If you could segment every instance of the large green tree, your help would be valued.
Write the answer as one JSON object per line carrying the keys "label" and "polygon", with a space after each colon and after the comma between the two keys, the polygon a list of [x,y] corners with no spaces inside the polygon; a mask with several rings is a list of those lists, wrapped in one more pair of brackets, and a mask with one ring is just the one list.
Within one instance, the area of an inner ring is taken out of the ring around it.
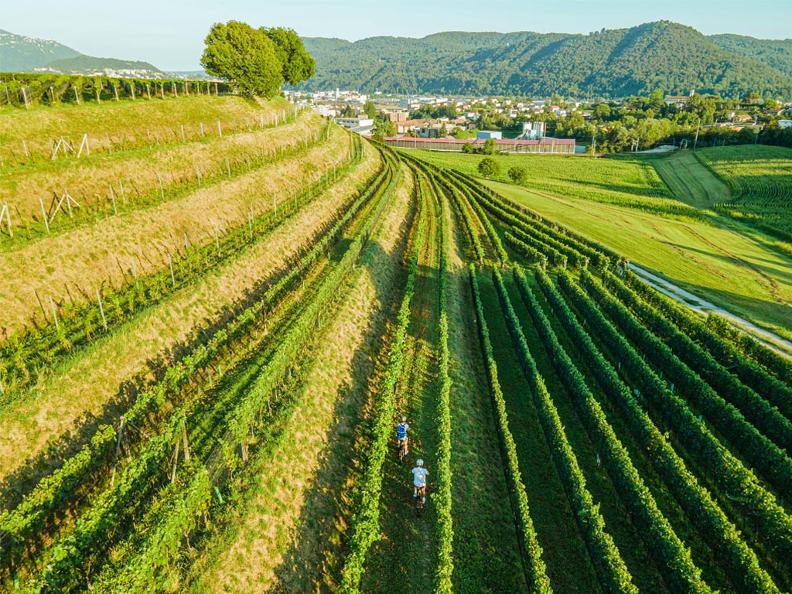
{"label": "large green tree", "polygon": [[267,34],[244,23],[237,21],[230,21],[226,23],[217,23],[213,25],[205,40],[205,49],[200,61],[208,73],[232,81],[242,95],[270,97],[278,94],[283,81],[282,66],[277,54],[276,46]]}
{"label": "large green tree", "polygon": [[282,75],[284,80],[291,85],[296,85],[311,78],[315,71],[315,63],[313,57],[306,51],[302,41],[293,29],[278,27],[260,29],[275,45],[277,55],[282,65]]}

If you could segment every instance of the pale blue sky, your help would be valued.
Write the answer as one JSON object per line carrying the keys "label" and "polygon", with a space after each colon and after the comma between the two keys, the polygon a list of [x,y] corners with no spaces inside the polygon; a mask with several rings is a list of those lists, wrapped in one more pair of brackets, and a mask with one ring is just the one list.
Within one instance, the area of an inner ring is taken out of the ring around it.
{"label": "pale blue sky", "polygon": [[435,32],[449,30],[490,31],[588,32],[604,28],[626,27],[649,21],[667,19],[690,25],[706,33],[731,32],[767,38],[792,38],[792,0],[656,0],[649,2],[638,0],[381,0],[138,0],[28,0],[24,2],[0,0],[0,28],[21,34],[54,39],[90,55],[147,60],[164,69],[185,70],[198,68],[204,35],[213,22],[237,18],[255,25],[277,25],[293,27],[300,35],[338,37],[353,40],[376,35],[396,35],[418,37]]}

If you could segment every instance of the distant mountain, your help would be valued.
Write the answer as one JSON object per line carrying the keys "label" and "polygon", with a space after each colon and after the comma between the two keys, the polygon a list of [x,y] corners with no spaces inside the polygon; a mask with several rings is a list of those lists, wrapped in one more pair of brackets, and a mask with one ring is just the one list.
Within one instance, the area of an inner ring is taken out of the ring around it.
{"label": "distant mountain", "polygon": [[80,53],[62,44],[52,41],[18,35],[0,29],[0,71],[28,71],[45,65],[53,61],[78,57]]}
{"label": "distant mountain", "polygon": [[303,85],[305,89],[328,90],[338,87],[372,91],[407,93],[478,94],[512,94],[540,96],[618,97],[648,93],[659,88],[670,94],[685,94],[691,89],[731,96],[743,95],[755,90],[781,97],[792,98],[792,76],[762,60],[760,51],[731,51],[692,28],[662,20],[626,29],[604,30],[588,34],[538,33],[476,33],[454,32],[439,33],[422,38],[373,37],[352,43],[337,39],[304,38],[306,47],[316,59],[316,76]]}
{"label": "distant mountain", "polygon": [[133,76],[160,77],[164,75],[158,68],[146,62],[94,57],[85,55],[55,41],[23,36],[0,30],[0,71],[14,71],[19,72],[40,70],[59,72],[66,74],[93,74],[98,73]]}
{"label": "distant mountain", "polygon": [[726,51],[748,57],[757,59],[769,65],[787,76],[792,76],[792,39],[778,40],[765,40],[746,36],[727,34],[710,36],[713,42]]}
{"label": "distant mountain", "polygon": [[48,63],[45,68],[65,73],[93,72],[106,70],[135,72],[164,73],[150,63],[140,61],[134,61],[109,58],[101,58],[84,55],[79,55],[74,57],[57,60]]}

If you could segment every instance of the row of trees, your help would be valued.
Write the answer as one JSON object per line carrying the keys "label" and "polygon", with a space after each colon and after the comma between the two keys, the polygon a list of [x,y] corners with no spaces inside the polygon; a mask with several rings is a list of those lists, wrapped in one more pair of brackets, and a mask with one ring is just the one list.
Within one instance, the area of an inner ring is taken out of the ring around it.
{"label": "row of trees", "polygon": [[229,80],[241,95],[269,97],[277,95],[283,83],[295,85],[312,77],[315,71],[315,61],[305,49],[301,39],[294,30],[280,27],[256,28],[238,21],[213,24],[205,40],[205,49],[200,62],[208,73]]}

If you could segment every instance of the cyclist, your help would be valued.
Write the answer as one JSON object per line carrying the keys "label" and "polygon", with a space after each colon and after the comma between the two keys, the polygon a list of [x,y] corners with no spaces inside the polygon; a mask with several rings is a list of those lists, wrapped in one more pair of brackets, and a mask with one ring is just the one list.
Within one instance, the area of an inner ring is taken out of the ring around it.
{"label": "cyclist", "polygon": [[422,459],[418,459],[416,463],[416,467],[412,469],[414,492],[414,497],[418,499],[419,493],[421,497],[421,503],[425,504],[426,488],[426,478],[429,472],[424,466],[424,462]]}
{"label": "cyclist", "polygon": [[408,454],[408,441],[409,443],[408,435],[409,425],[406,421],[406,416],[401,416],[401,422],[397,426],[396,431],[399,448],[400,456],[401,459]]}

